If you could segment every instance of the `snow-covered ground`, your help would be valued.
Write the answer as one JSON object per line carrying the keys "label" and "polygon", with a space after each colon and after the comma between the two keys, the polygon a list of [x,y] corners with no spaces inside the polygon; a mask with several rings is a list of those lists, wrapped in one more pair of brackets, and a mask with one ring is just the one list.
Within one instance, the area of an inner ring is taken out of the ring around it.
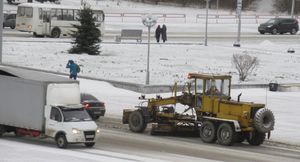
{"label": "snow-covered ground", "polygon": [[[300,60],[300,41],[292,43],[282,40],[275,42],[265,40],[259,43],[248,43],[239,48],[232,47],[232,42],[216,42],[207,46],[197,45],[151,44],[150,71],[150,84],[171,84],[175,81],[183,83],[188,72],[230,73],[233,77],[233,83],[238,84],[238,75],[231,63],[232,55],[238,53],[247,53],[257,57],[260,61],[260,66],[249,77],[245,83],[268,83],[274,79],[279,83],[286,83],[299,82],[300,78],[299,66]],[[72,59],[83,66],[81,75],[89,76],[106,79],[123,81],[142,84],[145,82],[147,50],[147,46],[142,44],[102,44],[102,53],[100,56],[78,55],[71,55],[66,52],[72,45],[69,43],[59,43],[41,38],[8,38],[4,37],[3,52],[3,62],[17,65],[68,73],[68,71],[65,67],[68,60]],[[236,98],[238,93],[243,92],[241,100],[265,103],[269,109],[273,110],[276,120],[275,129],[272,134],[271,140],[276,141],[293,144],[300,145],[300,128],[299,124],[300,120],[300,112],[299,108],[300,102],[300,92],[271,92],[265,89],[238,89],[232,91],[232,98]],[[106,103],[107,111],[106,115],[120,118],[122,114],[122,109],[132,107],[138,104],[138,97],[140,94],[130,91],[116,88],[105,82],[90,81],[79,78],[82,91],[91,93]],[[39,146],[25,145],[4,140],[0,140],[0,145],[0,157],[8,157],[3,155],[9,153],[9,158],[4,159],[4,161],[20,161],[31,158],[29,156],[24,156],[28,153],[27,149],[32,152],[40,149]],[[126,11],[126,7],[133,11],[144,11],[145,8],[153,12],[164,10],[168,11],[168,7],[145,5],[120,2],[127,5],[116,5],[117,1],[105,4],[108,10],[111,8],[120,11]],[[76,154],[75,158],[70,150],[64,158],[64,161],[88,161],[91,159],[82,159],[85,154]],[[63,0],[61,3],[79,5],[80,0]],[[181,12],[193,13],[197,11],[196,9],[182,9]],[[23,152],[22,157],[17,158],[13,151]],[[292,54],[286,52],[288,48],[294,48],[296,52]],[[51,149],[52,155],[60,156],[59,152]],[[1,149],[11,149],[11,152],[3,152]],[[40,161],[39,157],[35,159],[31,157],[32,161]],[[19,147],[7,147],[13,144]],[[169,10],[172,11],[177,7],[173,7]],[[46,42],[37,42],[42,39]],[[24,42],[17,40],[25,40]]]}

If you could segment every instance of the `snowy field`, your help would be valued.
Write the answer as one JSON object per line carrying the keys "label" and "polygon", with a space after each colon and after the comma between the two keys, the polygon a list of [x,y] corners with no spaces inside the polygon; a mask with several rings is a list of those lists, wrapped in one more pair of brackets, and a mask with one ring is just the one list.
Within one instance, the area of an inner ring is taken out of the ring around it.
{"label": "snowy field", "polygon": [[[233,84],[239,84],[238,75],[231,63],[231,59],[233,54],[247,53],[260,59],[260,65],[249,77],[243,84],[258,83],[266,84],[275,79],[279,83],[298,83],[300,79],[300,41],[291,43],[284,40],[273,42],[267,39],[259,43],[248,43],[239,48],[232,47],[232,42],[215,42],[206,47],[201,45],[151,44],[150,69],[150,84],[173,84],[175,80],[181,84],[185,82],[187,73],[192,72],[219,73],[224,73],[233,75]],[[72,59],[83,66],[81,75],[99,78],[122,81],[141,84],[145,83],[146,70],[147,46],[144,44],[102,44],[102,53],[100,56],[78,55],[73,55],[67,54],[67,50],[71,47],[70,43],[61,42],[59,43],[47,38],[16,38],[4,37],[3,50],[3,62],[16,65],[68,73],[68,71],[65,67],[68,60]],[[271,92],[265,89],[235,89],[232,93],[232,98],[236,99],[238,94],[242,92],[241,100],[263,103],[267,104],[267,107],[272,110],[275,116],[275,129],[272,133],[270,140],[296,145],[300,145],[300,111],[299,107],[300,103],[300,92]],[[107,111],[106,115],[118,118],[121,117],[123,109],[132,107],[138,104],[138,98],[141,94],[130,91],[116,88],[107,83],[79,79],[82,91],[91,93],[106,103]],[[0,157],[6,157],[4,161],[12,162],[19,161],[40,161],[44,152],[40,151],[41,156],[29,153],[44,149],[42,146],[30,145],[0,139]],[[161,10],[172,12],[179,9],[175,7],[167,7],[163,6],[154,7],[150,5],[144,5],[121,2],[118,6],[116,0],[112,2],[103,1],[106,10],[124,12],[130,10],[143,12],[147,11],[156,12]],[[92,161],[92,159],[86,159],[86,154],[67,150],[60,153],[60,150],[47,148],[44,155],[50,158],[63,161]],[[143,159],[140,157],[127,157],[131,155],[116,155],[117,159],[111,158],[114,153],[102,152],[99,154],[108,155],[111,159],[104,158],[104,161],[124,161],[117,158],[123,157],[135,159],[141,161],[156,161],[153,159]],[[180,9],[180,12],[192,15],[199,11],[196,9]],[[62,4],[68,4],[79,5],[81,0],[62,0]],[[288,48],[294,48],[296,52],[293,54],[287,53]],[[5,5],[5,9],[15,8],[15,6]],[[167,96],[171,94],[163,94],[163,96]],[[46,161],[47,157],[41,160]],[[180,30],[176,28],[172,30]],[[17,156],[14,152],[18,152]]]}

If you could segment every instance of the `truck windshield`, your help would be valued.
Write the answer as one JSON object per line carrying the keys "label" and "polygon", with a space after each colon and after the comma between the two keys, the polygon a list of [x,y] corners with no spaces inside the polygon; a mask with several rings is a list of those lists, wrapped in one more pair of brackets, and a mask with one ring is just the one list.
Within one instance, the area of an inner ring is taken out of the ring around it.
{"label": "truck windshield", "polygon": [[62,109],[62,111],[64,118],[64,122],[73,122],[88,121],[92,121],[92,120],[88,113],[83,108],[79,108],[77,109]]}

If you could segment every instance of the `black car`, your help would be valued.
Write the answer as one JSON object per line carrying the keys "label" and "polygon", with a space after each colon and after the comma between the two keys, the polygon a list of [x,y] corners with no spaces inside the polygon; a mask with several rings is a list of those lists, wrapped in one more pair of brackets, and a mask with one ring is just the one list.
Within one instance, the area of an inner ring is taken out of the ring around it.
{"label": "black car", "polygon": [[96,97],[90,94],[86,93],[81,93],[81,105],[82,103],[89,114],[92,118],[92,119],[97,120],[100,116],[104,116],[106,111],[105,105],[104,102],[99,101]]}
{"label": "black car", "polygon": [[14,29],[16,25],[16,14],[14,13],[9,14],[5,13],[4,14],[3,24],[3,28],[6,27],[11,27],[9,28]]}
{"label": "black car", "polygon": [[259,28],[258,26],[258,30],[260,34],[270,33],[272,34],[276,34],[281,33],[279,34],[289,33],[293,35],[297,33],[299,29],[298,21],[296,19],[290,18],[273,18],[262,24],[260,24]]}

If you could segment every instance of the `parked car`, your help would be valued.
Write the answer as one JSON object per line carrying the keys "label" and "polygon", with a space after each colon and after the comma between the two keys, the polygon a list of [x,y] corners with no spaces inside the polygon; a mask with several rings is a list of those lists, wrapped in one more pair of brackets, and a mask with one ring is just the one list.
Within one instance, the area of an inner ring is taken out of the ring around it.
{"label": "parked car", "polygon": [[3,25],[3,29],[5,27],[11,27],[9,28],[14,29],[16,26],[16,13],[12,13],[8,14],[9,13],[4,13]]}
{"label": "parked car", "polygon": [[270,33],[272,34],[276,34],[280,33],[281,34],[288,33],[288,32],[293,35],[297,33],[299,29],[298,21],[296,19],[290,18],[272,18],[266,22],[259,25],[258,30],[260,34]]}
{"label": "parked car", "polygon": [[105,103],[100,101],[94,96],[90,94],[86,93],[81,93],[81,102],[84,106],[85,108],[92,118],[92,119],[97,120],[100,116],[104,116],[106,111],[105,104]]}

